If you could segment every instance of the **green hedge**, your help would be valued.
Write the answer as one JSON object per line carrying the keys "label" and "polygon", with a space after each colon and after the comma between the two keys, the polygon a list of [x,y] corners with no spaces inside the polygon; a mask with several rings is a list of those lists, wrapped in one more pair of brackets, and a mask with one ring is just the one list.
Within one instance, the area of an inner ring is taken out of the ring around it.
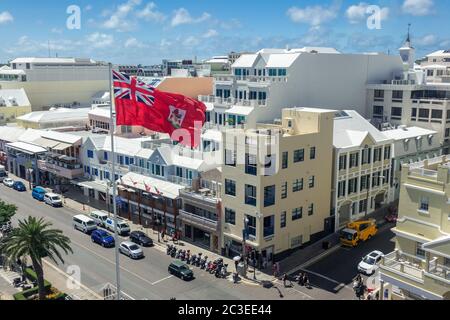
{"label": "green hedge", "polygon": [[[20,292],[14,295],[13,296],[15,300],[28,300],[29,297],[33,295],[38,294],[38,288],[36,285],[36,287]],[[26,278],[30,281],[36,281],[37,283],[37,277],[36,273],[33,269],[29,268],[27,268],[24,273]],[[52,285],[50,282],[44,279],[44,286],[46,290],[46,292],[50,292]]]}
{"label": "green hedge", "polygon": [[[26,270],[25,268],[25,275],[27,279],[31,281],[36,281],[37,283],[37,276],[36,272],[32,269],[31,268],[27,268]],[[48,291],[51,289],[52,285],[51,283],[44,279],[44,286]]]}

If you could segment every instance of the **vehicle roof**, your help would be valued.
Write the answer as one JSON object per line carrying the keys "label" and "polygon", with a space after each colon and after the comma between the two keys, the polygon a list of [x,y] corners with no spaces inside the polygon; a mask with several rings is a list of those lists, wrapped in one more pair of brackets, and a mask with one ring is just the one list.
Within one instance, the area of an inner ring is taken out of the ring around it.
{"label": "vehicle roof", "polygon": [[147,236],[144,232],[140,231],[134,231],[130,233],[135,234],[136,234],[144,236]]}
{"label": "vehicle roof", "polygon": [[377,250],[372,252],[367,256],[374,257],[376,257],[384,254],[380,251]]}
{"label": "vehicle roof", "polygon": [[357,232],[357,231],[353,229],[346,228],[346,229],[341,230],[344,232],[346,232],[352,234],[358,233]]}
{"label": "vehicle roof", "polygon": [[178,267],[185,266],[186,266],[186,263],[185,263],[180,260],[175,260],[170,264]]}
{"label": "vehicle roof", "polygon": [[102,211],[98,211],[98,210],[96,211],[92,211],[91,214],[94,214],[104,216],[108,216],[108,213]]}
{"label": "vehicle roof", "polygon": [[77,215],[73,217],[76,218],[86,222],[89,221],[94,221],[91,218],[85,215]]}
{"label": "vehicle roof", "polygon": [[55,196],[59,197],[59,195],[54,193],[47,193],[46,196],[53,197]]}
{"label": "vehicle roof", "polygon": [[130,241],[125,241],[120,244],[122,245],[128,245],[126,246],[136,245],[136,244]]}
{"label": "vehicle roof", "polygon": [[17,184],[25,184],[21,181],[13,181]]}
{"label": "vehicle roof", "polygon": [[47,191],[42,187],[38,186],[34,188],[33,189],[33,190],[40,191]]}

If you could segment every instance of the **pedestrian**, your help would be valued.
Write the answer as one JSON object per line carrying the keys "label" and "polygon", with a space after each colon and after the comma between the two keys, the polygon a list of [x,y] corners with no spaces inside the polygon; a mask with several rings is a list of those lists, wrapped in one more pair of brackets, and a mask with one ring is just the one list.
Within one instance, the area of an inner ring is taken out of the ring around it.
{"label": "pedestrian", "polygon": [[301,286],[304,286],[304,274],[302,273],[300,273],[297,279],[298,280],[298,284]]}
{"label": "pedestrian", "polygon": [[305,272],[303,279],[303,283],[306,288],[310,288],[310,286],[309,279],[306,273]]}
{"label": "pedestrian", "polygon": [[[285,288],[290,287],[294,286],[293,285],[290,279],[289,280],[289,276],[285,273],[282,278],[283,282]],[[289,282],[289,287],[287,284],[288,280]]]}
{"label": "pedestrian", "polygon": [[273,275],[276,279],[277,275],[276,264],[273,264],[272,269]]}

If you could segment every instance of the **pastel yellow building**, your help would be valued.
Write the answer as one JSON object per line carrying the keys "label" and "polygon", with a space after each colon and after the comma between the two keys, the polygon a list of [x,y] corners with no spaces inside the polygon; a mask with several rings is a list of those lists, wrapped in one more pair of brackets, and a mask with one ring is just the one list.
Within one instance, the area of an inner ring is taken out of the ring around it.
{"label": "pastel yellow building", "polygon": [[[232,257],[241,254],[248,255],[252,253],[259,262],[268,267],[275,261],[313,240],[322,236],[325,229],[333,228],[330,215],[333,148],[333,124],[335,111],[306,108],[283,109],[281,123],[270,125],[259,124],[255,130],[230,129],[223,132],[223,143],[225,162],[222,168],[223,201],[222,206],[222,238],[221,245],[225,255]],[[247,237],[244,245],[244,229]]]}
{"label": "pastel yellow building", "polygon": [[402,184],[400,194],[399,219],[393,231],[396,235],[396,250],[384,257],[381,266],[381,278],[386,284],[387,297],[394,299],[430,299],[435,300],[450,299],[450,177],[450,156],[443,156],[410,165],[402,166]]}
{"label": "pastel yellow building", "polygon": [[29,100],[26,94],[24,89],[4,89],[0,91],[0,125],[16,121],[16,118],[31,112],[31,105]]}

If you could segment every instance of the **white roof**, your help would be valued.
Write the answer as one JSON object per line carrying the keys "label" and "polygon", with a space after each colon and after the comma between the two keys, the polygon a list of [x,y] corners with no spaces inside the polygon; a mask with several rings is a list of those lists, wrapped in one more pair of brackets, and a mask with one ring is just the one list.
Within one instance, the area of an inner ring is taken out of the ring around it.
{"label": "white roof", "polygon": [[218,63],[225,64],[229,63],[228,57],[217,57],[210,59],[204,62],[207,63]]}
{"label": "white roof", "polygon": [[258,54],[244,54],[239,57],[232,66],[234,68],[252,68],[255,63],[258,57]]}
{"label": "white roof", "polygon": [[216,141],[218,142],[222,141],[222,135],[221,131],[217,130],[206,130],[202,135],[202,139],[207,140]]}
{"label": "white roof", "polygon": [[34,153],[43,153],[48,151],[45,148],[32,144],[24,142],[13,142],[15,143],[11,143],[7,144],[8,147],[12,147],[16,149],[18,149],[24,152],[36,154]]}
{"label": "white roof", "polygon": [[109,101],[110,99],[110,92],[106,91],[101,91],[99,92],[98,92],[92,96],[92,99],[99,100]]}
{"label": "white roof", "polygon": [[[141,175],[134,173],[128,173],[117,182],[127,187],[135,188],[149,193],[158,194],[158,190],[165,198],[176,199],[179,195],[179,191],[184,188],[183,186],[166,181],[153,178]],[[147,187],[149,189],[147,192]]]}
{"label": "white roof", "polygon": [[369,135],[377,143],[389,142],[387,141],[391,140],[355,111],[351,110],[344,110],[345,115],[341,112],[341,116],[335,118],[334,125],[333,143],[335,148],[348,148],[361,146],[365,138]]}
{"label": "white roof", "polygon": [[41,136],[44,131],[33,129],[28,129],[19,137],[19,141],[24,142],[32,142],[41,137]]}
{"label": "white roof", "polygon": [[450,57],[450,50],[439,50],[437,51],[436,51],[426,56],[429,57]]}
{"label": "white roof", "polygon": [[237,106],[233,106],[224,113],[228,114],[231,114],[247,116],[255,109],[253,107]]}
{"label": "white roof", "polygon": [[74,144],[81,141],[82,140],[80,136],[72,135],[74,134],[65,133],[54,131],[46,131],[41,134],[41,137],[44,138],[56,141],[70,144]]}
{"label": "white roof", "polygon": [[383,133],[386,137],[390,139],[397,140],[412,139],[416,137],[425,136],[435,135],[438,133],[435,131],[426,129],[418,127],[409,127],[405,128],[400,128],[389,130],[383,131]]}
{"label": "white roof", "polygon": [[192,158],[190,157],[180,156],[176,154],[172,154],[172,164],[181,167],[194,170],[199,171],[204,163],[204,161],[199,159]]}
{"label": "white roof", "polygon": [[13,75],[24,75],[26,74],[24,70],[14,69],[2,69],[1,71],[0,69],[0,74]]}
{"label": "white roof", "polygon": [[9,142],[15,142],[19,141],[19,137],[25,133],[26,129],[19,127],[14,127],[0,126],[0,140],[1,140]]}
{"label": "white roof", "polygon": [[141,149],[137,154],[136,152],[136,156],[141,158],[148,159],[149,159],[154,152],[154,150],[150,149],[143,149],[145,148]]}
{"label": "white roof", "polygon": [[84,63],[95,64],[96,62],[95,61],[90,59],[74,58],[49,58],[27,57],[23,57],[21,58],[17,58],[10,62],[13,63],[21,64],[26,63],[30,63],[51,64],[67,64]]}
{"label": "white roof", "polygon": [[23,121],[39,123],[52,122],[58,122],[66,120],[88,120],[88,113],[92,110],[89,108],[69,109],[67,108],[58,108],[58,109],[46,111],[41,111],[33,112],[17,118],[19,120]]}
{"label": "white roof", "polygon": [[110,117],[110,107],[96,107],[89,111],[88,115],[93,115],[103,117],[109,119]]}
{"label": "white roof", "polygon": [[443,65],[439,65],[435,64],[436,65],[427,65],[423,66],[423,69],[447,69],[447,67]]}
{"label": "white roof", "polygon": [[290,67],[301,54],[299,53],[288,53],[286,54],[271,54],[268,59],[266,66],[268,68],[286,68]]}
{"label": "white roof", "polygon": [[5,106],[9,107],[13,106],[13,101],[16,101],[17,105],[21,107],[26,106],[31,106],[30,102],[26,93],[24,89],[22,88],[20,89],[0,89],[0,101],[2,101],[7,105]]}
{"label": "white roof", "polygon": [[[136,156],[138,153],[142,148],[141,140],[123,138],[121,137],[115,137],[114,140],[115,152],[122,154],[125,154],[131,156]],[[111,151],[111,139],[106,139],[102,148],[102,150],[107,151]]]}

